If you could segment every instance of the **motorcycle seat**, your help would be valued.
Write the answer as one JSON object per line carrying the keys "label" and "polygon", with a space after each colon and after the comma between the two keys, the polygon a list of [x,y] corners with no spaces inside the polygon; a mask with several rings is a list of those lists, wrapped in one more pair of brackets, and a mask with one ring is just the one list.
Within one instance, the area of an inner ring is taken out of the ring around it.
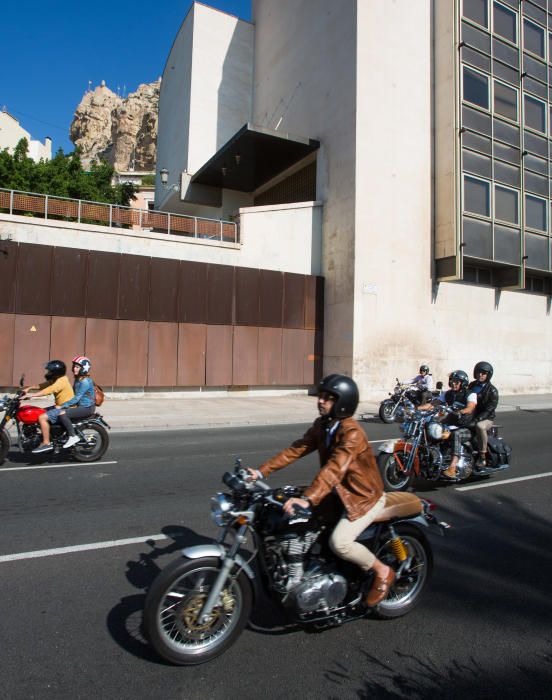
{"label": "motorcycle seat", "polygon": [[406,492],[391,492],[385,494],[386,500],[386,504],[379,516],[373,522],[379,522],[388,521],[393,519],[409,517],[417,515],[422,512],[422,503],[418,496],[412,493]]}

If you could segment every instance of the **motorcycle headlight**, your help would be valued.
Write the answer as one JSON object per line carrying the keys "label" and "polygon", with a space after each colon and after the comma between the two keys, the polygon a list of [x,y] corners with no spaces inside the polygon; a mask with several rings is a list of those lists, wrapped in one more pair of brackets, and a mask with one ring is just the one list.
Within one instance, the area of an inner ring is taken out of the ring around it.
{"label": "motorcycle headlight", "polygon": [[230,519],[230,512],[234,506],[233,502],[231,500],[226,494],[218,493],[217,495],[211,498],[211,516],[216,525],[220,527],[224,526]]}
{"label": "motorcycle headlight", "polygon": [[432,422],[427,426],[427,431],[430,438],[434,440],[441,440],[443,436],[443,427],[440,423]]}
{"label": "motorcycle headlight", "polygon": [[395,386],[394,391],[394,395],[399,395],[401,393],[401,389],[400,386]]}

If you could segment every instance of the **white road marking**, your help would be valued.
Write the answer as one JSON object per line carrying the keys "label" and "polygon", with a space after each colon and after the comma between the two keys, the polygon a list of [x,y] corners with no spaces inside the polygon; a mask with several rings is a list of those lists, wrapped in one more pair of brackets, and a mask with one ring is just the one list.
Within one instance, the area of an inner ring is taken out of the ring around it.
{"label": "white road marking", "polygon": [[169,539],[166,535],[160,534],[100,542],[34,551],[17,553],[0,556],[0,563],[11,561],[45,557],[66,554],[83,551],[93,550],[116,547],[134,544],[143,543],[148,540],[152,540],[156,541]]}
{"label": "white road marking", "polygon": [[103,462],[90,462],[86,463],[76,462],[64,464],[40,465],[34,466],[12,467],[5,467],[0,469],[0,472],[11,472],[25,470],[54,469],[71,467],[94,466],[117,464],[117,461],[107,461]]}
{"label": "white road marking", "polygon": [[506,484],[514,483],[522,481],[548,477],[552,476],[552,472],[548,472],[539,474],[514,478],[498,481],[489,482],[481,484],[477,484],[466,486],[458,487],[454,490],[464,491],[499,486]]}

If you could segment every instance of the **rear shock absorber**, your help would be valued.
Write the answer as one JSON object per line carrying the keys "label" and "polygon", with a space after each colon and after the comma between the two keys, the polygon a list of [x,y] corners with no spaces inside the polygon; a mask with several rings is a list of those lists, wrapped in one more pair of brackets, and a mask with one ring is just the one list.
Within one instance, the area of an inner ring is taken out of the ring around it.
{"label": "rear shock absorber", "polygon": [[390,526],[390,533],[392,538],[389,543],[392,551],[398,561],[402,563],[407,559],[408,553],[406,547],[394,528]]}

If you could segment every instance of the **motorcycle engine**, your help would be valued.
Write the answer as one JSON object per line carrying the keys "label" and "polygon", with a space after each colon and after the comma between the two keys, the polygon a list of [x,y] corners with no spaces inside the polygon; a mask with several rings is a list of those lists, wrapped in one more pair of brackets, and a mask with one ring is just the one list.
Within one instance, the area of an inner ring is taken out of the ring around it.
{"label": "motorcycle engine", "polygon": [[305,572],[303,580],[291,588],[283,600],[285,606],[294,610],[299,613],[304,613],[328,611],[338,606],[345,598],[348,588],[346,579],[336,571],[324,571],[319,562],[313,562]]}
{"label": "motorcycle engine", "polygon": [[31,450],[36,448],[40,444],[41,440],[41,433],[37,426],[32,424],[23,424],[21,427],[21,445],[22,449],[27,450]]}

